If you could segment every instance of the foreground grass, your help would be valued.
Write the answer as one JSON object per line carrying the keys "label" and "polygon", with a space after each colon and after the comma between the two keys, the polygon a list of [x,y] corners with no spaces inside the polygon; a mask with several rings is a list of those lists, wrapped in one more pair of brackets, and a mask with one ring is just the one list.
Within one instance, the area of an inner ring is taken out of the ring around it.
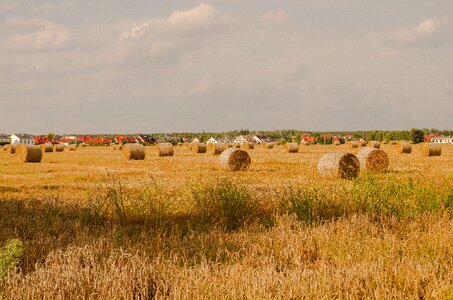
{"label": "foreground grass", "polygon": [[324,183],[302,188],[291,185],[261,192],[241,184],[223,180],[184,185],[179,192],[156,184],[143,186],[110,177],[93,191],[89,201],[70,205],[55,199],[24,200],[4,199],[0,202],[0,240],[4,245],[9,239],[18,238],[24,243],[25,251],[16,271],[9,272],[2,285],[2,299],[95,299],[208,298],[414,298],[436,299],[447,296],[453,284],[453,182],[447,178],[434,183],[393,174],[375,176],[365,175],[354,181],[330,186]]}

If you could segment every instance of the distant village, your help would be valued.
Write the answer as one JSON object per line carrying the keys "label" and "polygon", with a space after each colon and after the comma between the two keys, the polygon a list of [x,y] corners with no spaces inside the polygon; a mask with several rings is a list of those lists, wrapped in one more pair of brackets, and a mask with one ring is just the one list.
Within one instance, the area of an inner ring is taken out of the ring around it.
{"label": "distant village", "polygon": [[[284,143],[287,142],[302,142],[314,144],[318,143],[323,144],[331,144],[336,142],[343,143],[350,141],[362,139],[367,139],[367,134],[336,134],[322,133],[318,134],[304,133],[295,135],[293,131],[291,135],[287,133],[283,136],[280,132],[280,137],[275,134],[254,134],[222,135],[215,135],[201,134],[197,136],[173,136],[175,135],[161,136],[148,134],[126,135],[65,135],[53,134],[43,135],[21,134],[0,134],[0,145],[15,144],[42,145],[40,144],[63,144],[67,146],[71,144],[80,144],[96,146],[107,146],[113,144],[140,143],[146,145],[168,142],[174,145],[185,143],[198,143],[202,142],[207,144],[216,143],[236,144],[253,143],[258,144],[272,142]],[[453,143],[453,137],[437,133],[425,134],[420,136],[418,142]],[[375,135],[370,136],[369,140],[384,140],[384,135],[379,136]]]}

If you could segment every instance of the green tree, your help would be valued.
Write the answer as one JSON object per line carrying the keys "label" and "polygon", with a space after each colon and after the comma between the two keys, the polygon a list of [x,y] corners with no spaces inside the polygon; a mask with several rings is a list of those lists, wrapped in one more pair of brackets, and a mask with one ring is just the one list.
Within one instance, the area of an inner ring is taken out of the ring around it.
{"label": "green tree", "polygon": [[415,143],[420,143],[424,141],[424,132],[421,130],[416,128],[412,128],[410,131],[410,139]]}

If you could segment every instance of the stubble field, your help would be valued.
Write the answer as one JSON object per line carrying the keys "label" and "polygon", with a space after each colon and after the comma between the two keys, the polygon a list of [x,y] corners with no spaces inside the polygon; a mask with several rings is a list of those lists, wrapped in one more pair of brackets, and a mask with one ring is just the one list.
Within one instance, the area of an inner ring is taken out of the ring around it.
{"label": "stubble field", "polygon": [[230,172],[219,169],[219,156],[192,153],[186,146],[177,146],[173,157],[158,157],[154,146],[146,147],[146,159],[142,161],[125,161],[120,151],[115,151],[110,147],[94,147],[78,148],[76,152],[45,153],[40,164],[19,163],[14,155],[0,152],[0,246],[18,238],[15,247],[3,248],[0,257],[0,275],[11,257],[17,257],[17,267],[0,277],[0,299],[147,299],[162,298],[185,299],[353,299],[360,298],[383,299],[442,299],[453,296],[453,145],[444,145],[440,157],[425,157],[420,154],[420,145],[414,145],[411,154],[398,154],[394,145],[381,145],[390,158],[389,172],[377,175],[362,173],[357,180],[326,179],[319,176],[316,170],[318,160],[325,153],[338,151],[359,152],[344,145],[311,145],[294,154],[286,153],[282,145],[270,150],[259,147],[248,151],[253,163],[247,172]]}

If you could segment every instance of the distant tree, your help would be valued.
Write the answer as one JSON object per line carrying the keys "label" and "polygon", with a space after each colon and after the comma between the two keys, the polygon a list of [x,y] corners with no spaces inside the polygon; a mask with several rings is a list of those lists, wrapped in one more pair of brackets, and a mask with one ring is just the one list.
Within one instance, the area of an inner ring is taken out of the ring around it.
{"label": "distant tree", "polygon": [[424,141],[424,132],[421,130],[416,128],[412,128],[410,131],[410,139],[415,143],[420,143]]}
{"label": "distant tree", "polygon": [[47,138],[52,139],[56,136],[55,135],[54,133],[48,133],[46,136]]}

